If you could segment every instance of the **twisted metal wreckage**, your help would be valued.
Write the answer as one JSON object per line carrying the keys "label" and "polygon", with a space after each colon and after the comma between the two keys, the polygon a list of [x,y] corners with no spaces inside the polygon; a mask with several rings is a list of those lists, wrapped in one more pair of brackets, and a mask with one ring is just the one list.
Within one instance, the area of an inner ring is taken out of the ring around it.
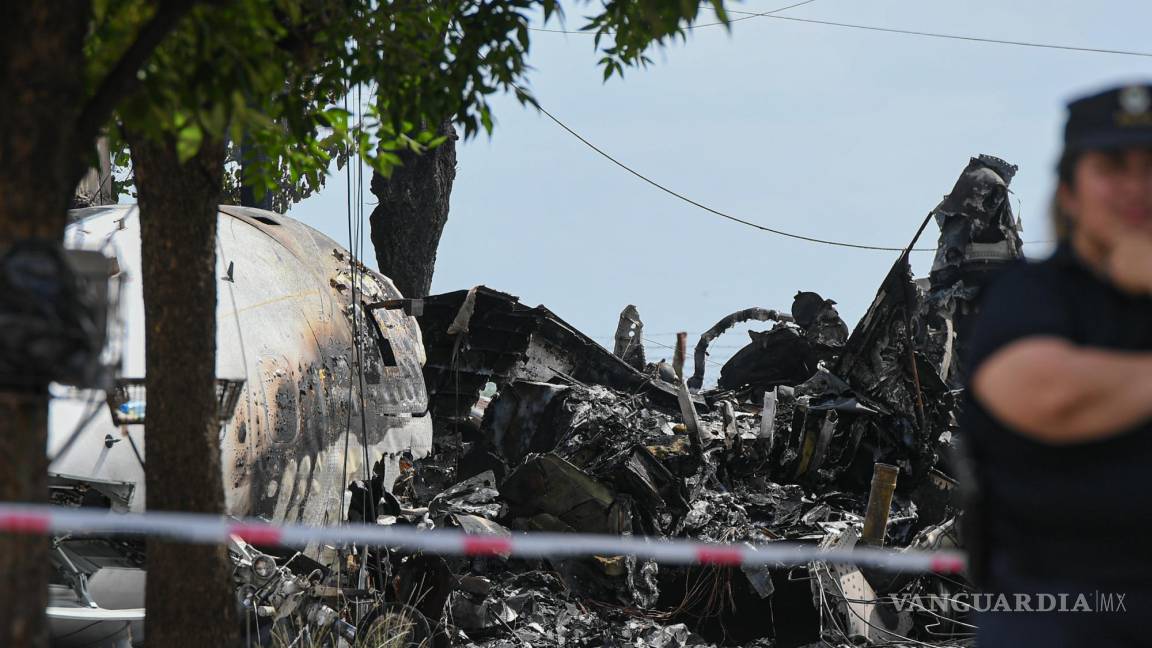
{"label": "twisted metal wreckage", "polygon": [[[753,307],[724,318],[698,341],[691,377],[684,371],[684,339],[674,365],[645,363],[639,312],[625,308],[612,353],[541,306],[525,307],[514,297],[482,286],[410,301],[328,238],[288,218],[252,209],[221,207],[218,311],[225,478],[229,514],[320,524],[354,522],[459,528],[470,534],[507,534],[533,530],[757,542],[785,539],[836,548],[867,544],[916,549],[956,547],[962,518],[951,451],[960,376],[958,362],[980,290],[999,266],[1022,256],[1019,229],[1007,197],[1015,167],[993,157],[972,158],[950,194],[931,212],[942,232],[930,277],[913,280],[906,252],[894,263],[867,312],[850,334],[829,298],[798,291],[789,313]],[[297,645],[645,646],[964,645],[974,630],[963,609],[900,605],[918,595],[954,599],[971,588],[966,581],[933,574],[890,573],[814,561],[805,568],[669,566],[621,555],[574,559],[447,558],[380,547],[318,546],[299,552],[232,541],[238,600],[248,620],[250,644]],[[123,355],[123,377],[105,381],[94,402],[55,401],[50,442],[53,503],[125,511],[142,509],[146,394],[140,392],[143,361],[138,230],[131,207],[80,209],[67,237],[70,249],[115,252],[113,265],[58,264],[59,279],[107,301],[99,289],[114,274],[123,308],[106,336],[130,341],[104,350],[104,368]],[[52,627],[58,646],[122,645],[142,642],[143,541],[125,537],[55,537]],[[722,366],[716,387],[702,390],[708,344],[738,321],[774,322]],[[1,376],[44,360],[12,355]],[[57,361],[100,348],[83,344],[58,350]],[[6,258],[3,277],[12,289],[20,255]],[[101,380],[88,375],[69,383],[96,387]],[[14,332],[5,346],[27,348]]]}

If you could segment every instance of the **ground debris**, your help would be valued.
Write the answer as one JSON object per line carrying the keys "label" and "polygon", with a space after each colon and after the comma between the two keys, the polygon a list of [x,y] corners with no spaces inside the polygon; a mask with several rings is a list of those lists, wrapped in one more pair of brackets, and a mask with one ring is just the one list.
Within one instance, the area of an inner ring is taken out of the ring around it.
{"label": "ground debris", "polygon": [[[868,539],[895,549],[956,547],[962,521],[950,453],[960,377],[955,359],[979,291],[997,265],[1020,256],[1019,235],[1005,193],[1016,167],[982,155],[973,159],[948,197],[932,212],[943,231],[931,277],[915,282],[902,256],[883,280],[870,309],[850,333],[831,300],[813,292],[797,291],[789,314],[755,307],[726,316],[699,341],[688,406],[676,400],[682,374],[665,365],[644,364],[639,313],[631,304],[622,314],[613,354],[543,307],[527,308],[511,296],[482,287],[429,297],[421,321],[429,360],[424,372],[436,428],[435,453],[414,463],[394,490],[405,511],[423,511],[426,526],[458,526],[470,533],[576,532],[752,544],[783,540],[849,548],[861,538],[873,467],[890,463],[899,475],[882,531]],[[526,560],[495,557],[449,562],[455,581],[440,621],[443,636],[461,646],[655,646],[964,645],[972,642],[972,627],[966,613],[897,606],[900,597],[953,597],[971,587],[961,578],[883,572],[817,562],[794,568],[659,565],[627,556]],[[716,388],[701,390],[707,344],[738,320],[774,321],[722,368]],[[691,437],[684,413],[699,422],[698,437]]]}

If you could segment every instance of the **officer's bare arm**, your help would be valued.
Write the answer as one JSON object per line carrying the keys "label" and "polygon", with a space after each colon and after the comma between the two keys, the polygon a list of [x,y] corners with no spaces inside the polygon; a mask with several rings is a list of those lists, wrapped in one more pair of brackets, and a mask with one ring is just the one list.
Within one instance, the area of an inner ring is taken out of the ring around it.
{"label": "officer's bare arm", "polygon": [[1031,337],[1014,342],[999,350],[981,364],[972,381],[974,396],[999,420],[1031,438],[1051,444],[1066,444],[1105,438],[1123,431],[1152,417],[1152,352],[1122,352],[1079,347],[1057,337]]}

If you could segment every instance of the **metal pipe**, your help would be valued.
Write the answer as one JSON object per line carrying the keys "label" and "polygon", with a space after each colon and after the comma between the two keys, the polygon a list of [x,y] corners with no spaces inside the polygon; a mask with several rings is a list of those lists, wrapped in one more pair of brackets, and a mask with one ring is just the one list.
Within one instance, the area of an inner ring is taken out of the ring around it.
{"label": "metal pipe", "polygon": [[684,374],[684,367],[686,351],[687,332],[679,332],[677,336],[677,342],[674,353],[673,366],[677,379],[678,399],[693,454],[698,458],[702,457],[704,445],[706,440],[705,433],[701,427]]}
{"label": "metal pipe", "polygon": [[687,381],[688,388],[697,389],[702,388],[708,345],[716,338],[728,330],[737,323],[749,321],[793,321],[793,317],[788,314],[783,314],[773,309],[766,309],[758,307],[752,307],[731,314],[722,319],[709,330],[702,334],[695,348],[694,363],[694,374]]}
{"label": "metal pipe", "polygon": [[865,517],[863,533],[860,542],[867,545],[878,546],[884,546],[886,527],[888,522],[892,499],[899,472],[899,467],[893,465],[881,463],[875,463]]}

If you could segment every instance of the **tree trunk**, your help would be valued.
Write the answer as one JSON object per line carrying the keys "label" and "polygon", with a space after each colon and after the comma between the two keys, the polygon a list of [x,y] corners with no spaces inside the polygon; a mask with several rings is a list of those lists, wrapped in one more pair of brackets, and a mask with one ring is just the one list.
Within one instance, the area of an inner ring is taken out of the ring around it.
{"label": "tree trunk", "polygon": [[[0,618],[0,646],[46,646],[48,637],[45,615],[49,572],[48,537],[35,535],[23,536],[2,535],[0,539]],[[45,455],[47,424],[47,394],[0,393],[0,455],[10,462],[0,481],[0,500],[44,502],[47,492],[47,463]]]}
{"label": "tree trunk", "polygon": [[[83,41],[91,14],[88,1],[20,2],[6,6],[4,20],[0,22],[0,255],[14,242],[28,237],[62,241],[67,215],[66,209],[78,175],[73,173],[78,155],[69,126],[83,98]],[[47,646],[48,636],[45,613],[50,565],[48,537],[0,535],[0,646]],[[7,467],[0,471],[0,501],[43,502],[47,499],[47,424],[48,402],[46,385],[42,391],[0,393],[0,454]]]}
{"label": "tree trunk", "polygon": [[380,200],[370,217],[371,237],[380,271],[394,282],[402,295],[411,298],[427,297],[430,289],[439,241],[448,216],[450,196],[456,168],[455,143],[457,136],[451,122],[447,121],[440,126],[439,133],[449,138],[439,146],[420,155],[408,152],[401,155],[403,166],[396,167],[389,179],[374,172],[370,190]]}
{"label": "tree trunk", "polygon": [[[215,250],[218,202],[222,188],[224,145],[221,141],[206,141],[197,155],[181,165],[172,140],[154,140],[127,133],[134,162],[141,222],[142,267],[146,330],[146,506],[149,511],[186,511],[221,514],[224,508],[217,405],[215,396],[216,302]],[[146,631],[148,645],[171,647],[233,646],[240,640],[228,558],[224,545],[192,545],[149,538],[147,546]]]}

